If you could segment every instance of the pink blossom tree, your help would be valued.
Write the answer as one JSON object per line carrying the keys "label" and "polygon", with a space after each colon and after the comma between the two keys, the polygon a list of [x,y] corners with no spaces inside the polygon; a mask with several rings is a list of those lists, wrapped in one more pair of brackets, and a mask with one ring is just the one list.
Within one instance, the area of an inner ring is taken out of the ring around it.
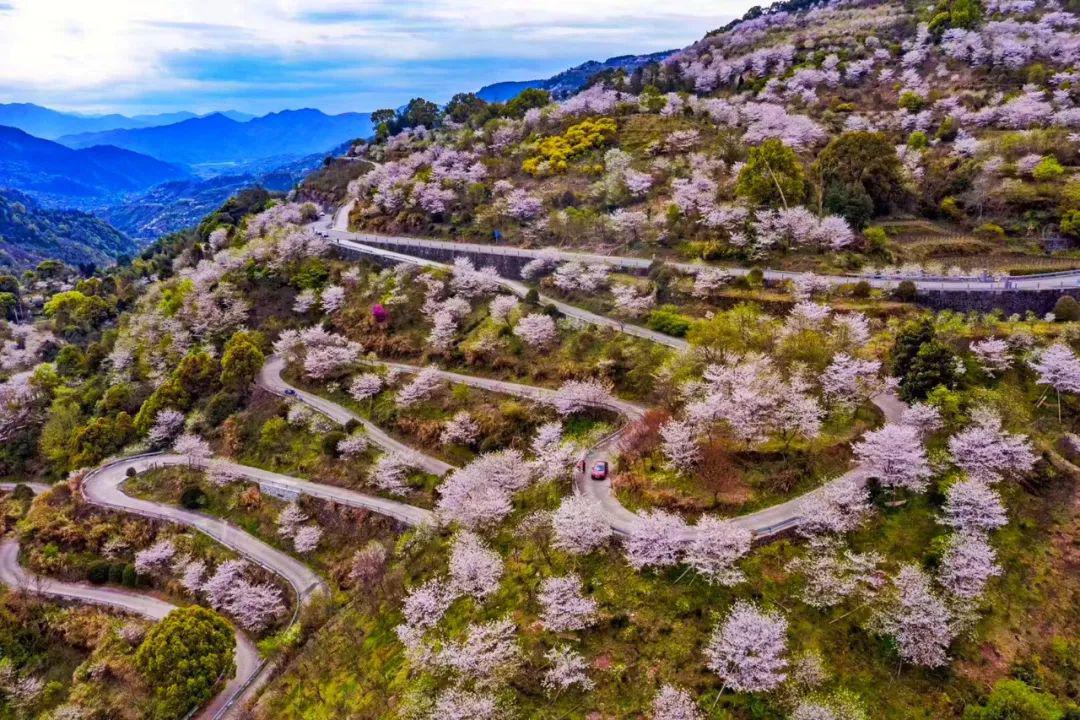
{"label": "pink blossom tree", "polygon": [[369,481],[378,488],[393,493],[401,494],[405,492],[409,466],[401,456],[393,452],[389,452],[381,455],[372,466],[369,472]]}
{"label": "pink blossom tree", "polygon": [[538,597],[541,608],[541,622],[545,628],[553,632],[562,632],[570,630],[580,630],[595,624],[597,614],[597,602],[583,594],[581,579],[576,575],[545,578],[542,582]]}
{"label": "pink blossom tree", "polygon": [[1011,434],[1003,430],[1000,416],[993,411],[982,407],[972,413],[973,423],[949,439],[948,448],[955,464],[966,472],[972,479],[987,483],[994,483],[1006,476],[1017,477],[1031,471],[1037,459],[1026,436]]}
{"label": "pink blossom tree", "polygon": [[631,566],[639,570],[651,567],[666,567],[675,565],[679,562],[686,547],[688,531],[685,521],[681,517],[662,510],[650,510],[640,516],[640,520],[633,524],[624,542],[626,557]]}
{"label": "pink blossom tree", "polygon": [[920,493],[925,490],[932,472],[917,429],[908,426],[890,423],[877,430],[866,433],[861,441],[854,446],[854,453],[865,470],[883,486],[889,488],[901,488]]}
{"label": "pink blossom tree", "polygon": [[462,410],[455,414],[450,420],[445,423],[440,435],[440,442],[445,445],[455,444],[472,445],[478,438],[480,431],[479,424],[468,411]]}
{"label": "pink blossom tree", "polygon": [[549,664],[549,669],[545,672],[542,684],[547,690],[559,693],[571,687],[576,686],[583,690],[591,690],[594,686],[594,682],[587,676],[588,664],[582,655],[567,645],[561,645],[547,651],[544,656]]}
{"label": "pink blossom tree", "polygon": [[961,532],[989,532],[1005,525],[1008,521],[1005,509],[997,492],[982,482],[970,478],[953,483],[946,491],[946,498],[943,508],[943,522]]}
{"label": "pink blossom tree", "polygon": [[820,380],[823,392],[830,402],[839,407],[850,410],[867,401],[881,391],[883,384],[880,379],[881,361],[871,360],[863,360],[852,357],[846,353],[838,353],[822,373]]}
{"label": "pink blossom tree", "polygon": [[801,573],[806,580],[800,596],[805,602],[814,607],[832,607],[853,596],[858,596],[865,599],[873,596],[884,584],[884,579],[878,569],[884,558],[876,553],[855,553],[834,538],[812,540],[808,554],[795,559],[786,566],[789,571]]}
{"label": "pink blossom tree", "polygon": [[938,575],[939,582],[952,596],[963,602],[971,602],[981,596],[990,579],[1001,574],[1001,569],[996,560],[996,554],[982,533],[959,533],[952,536],[942,557]]}
{"label": "pink blossom tree", "polygon": [[156,414],[154,423],[147,436],[147,440],[152,447],[159,447],[170,443],[183,429],[185,422],[184,414],[172,408],[163,408]]}
{"label": "pink blossom tree", "polygon": [[522,189],[513,189],[502,198],[502,210],[511,218],[521,221],[533,220],[543,214],[543,201]]}
{"label": "pink blossom tree", "polygon": [[538,350],[544,350],[550,347],[557,337],[557,333],[554,321],[550,316],[540,313],[533,313],[521,318],[513,330],[514,335],[518,337],[529,347]]}
{"label": "pink blossom tree", "polygon": [[533,466],[535,474],[542,480],[556,480],[567,476],[578,454],[578,449],[573,442],[564,441],[561,422],[550,422],[538,426],[531,444],[531,449],[534,455]]}
{"label": "pink blossom tree", "polygon": [[516,638],[516,627],[508,617],[482,624],[475,624],[470,626],[463,641],[456,643],[448,643],[440,655],[440,661],[463,677],[472,679],[485,688],[503,681],[516,670],[520,659],[520,650]]}
{"label": "pink blossom tree", "polygon": [[225,609],[237,622],[242,627],[253,632],[259,632],[267,627],[283,615],[285,608],[280,589],[270,584],[254,584],[241,579],[229,592],[229,598]]}
{"label": "pink blossom tree", "polygon": [[212,453],[207,442],[198,436],[191,433],[185,433],[176,438],[173,444],[173,452],[177,454],[185,456],[192,459],[205,459],[211,457]]}
{"label": "pink blossom tree", "polygon": [[945,665],[948,659],[948,648],[954,636],[949,609],[935,594],[925,573],[914,565],[905,565],[894,579],[895,592],[890,604],[882,613],[879,620],[883,630],[893,638],[902,659],[913,664],[929,667],[939,667]]}
{"label": "pink blossom tree", "polygon": [[904,408],[901,419],[902,424],[916,428],[923,440],[941,428],[943,424],[940,412],[936,406],[921,402],[916,402]]}
{"label": "pink blossom tree", "polygon": [[1059,424],[1061,421],[1061,396],[1062,392],[1075,394],[1080,392],[1080,359],[1065,343],[1057,343],[1035,353],[1029,363],[1037,375],[1037,383],[1053,389],[1057,395]]}
{"label": "pink blossom tree", "polygon": [[1012,363],[1008,344],[1005,340],[997,338],[991,338],[975,342],[971,344],[970,348],[981,368],[992,377],[1005,372],[1011,367]]}
{"label": "pink blossom tree", "polygon": [[751,531],[728,520],[724,520],[711,516],[703,516],[695,526],[695,532],[687,547],[684,560],[692,568],[701,575],[711,584],[730,586],[738,584],[745,579],[744,574],[735,566],[735,562],[750,551],[753,535]]}
{"label": "pink blossom tree", "polygon": [[706,665],[721,678],[725,687],[740,692],[760,692],[774,689],[787,678],[787,621],[779,613],[763,611],[753,604],[739,600],[712,634],[705,648]]}
{"label": "pink blossom tree", "polygon": [[406,596],[403,603],[403,612],[406,623],[410,626],[415,628],[426,629],[434,627],[453,603],[458,596],[451,586],[445,581],[437,579],[432,579],[412,589]]}
{"label": "pink blossom tree", "polygon": [[353,458],[361,454],[367,450],[370,444],[366,434],[361,431],[357,431],[338,442],[336,448],[337,452],[341,457],[348,458]]}
{"label": "pink blossom tree", "polygon": [[460,688],[452,687],[438,694],[432,708],[431,717],[441,720],[499,720],[505,716],[495,697],[487,693],[466,691]]}
{"label": "pink blossom tree", "polygon": [[428,367],[418,372],[414,377],[411,382],[400,389],[395,397],[396,404],[400,407],[406,408],[430,397],[443,385],[443,378],[436,368]]}
{"label": "pink blossom tree", "polygon": [[301,527],[297,529],[293,537],[293,545],[297,553],[304,554],[308,554],[314,552],[322,538],[323,534],[322,528],[317,525],[314,524]]}
{"label": "pink blossom tree", "polygon": [[277,518],[278,529],[278,533],[281,537],[290,538],[294,536],[301,525],[309,520],[309,516],[304,512],[296,502],[291,502],[282,509]]}
{"label": "pink blossom tree", "polygon": [[452,589],[458,594],[469,595],[479,600],[485,599],[496,591],[503,572],[503,560],[493,551],[474,533],[467,531],[461,531],[455,536],[449,563]]}
{"label": "pink blossom tree", "polygon": [[571,495],[565,498],[552,515],[552,524],[554,532],[554,546],[561,550],[576,555],[587,554],[603,547],[609,543],[613,534],[611,527],[598,502],[587,497]]}
{"label": "pink blossom tree", "polygon": [[672,468],[685,473],[690,472],[701,459],[701,449],[697,439],[695,429],[691,423],[674,419],[670,419],[660,426],[660,431],[662,442],[662,450],[669,464]]}
{"label": "pink blossom tree", "polygon": [[349,387],[349,395],[359,402],[365,401],[375,396],[382,390],[383,384],[383,380],[379,375],[372,373],[365,373],[355,377]]}
{"label": "pink blossom tree", "polygon": [[697,704],[688,692],[669,684],[664,684],[654,697],[651,707],[651,720],[704,720],[704,716],[701,712]]}
{"label": "pink blossom tree", "polygon": [[799,533],[810,536],[828,533],[840,534],[852,531],[861,525],[872,511],[869,493],[867,489],[865,479],[859,475],[849,474],[831,481],[814,491],[804,496],[800,503],[799,514],[800,518]]}
{"label": "pink blossom tree", "polygon": [[611,393],[611,385],[599,379],[589,379],[585,380],[568,380],[546,401],[562,416],[568,416],[590,408],[599,407],[611,407],[613,400]]}
{"label": "pink blossom tree", "polygon": [[519,305],[519,300],[515,296],[506,294],[499,294],[489,303],[489,314],[491,318],[497,322],[508,322],[509,317]]}
{"label": "pink blossom tree", "polygon": [[345,290],[342,286],[334,285],[329,285],[324,287],[320,295],[320,302],[324,312],[331,313],[335,312],[343,306],[345,298]]}
{"label": "pink blossom tree", "polygon": [[175,546],[171,540],[161,538],[150,547],[136,553],[134,565],[137,573],[144,575],[154,575],[168,568],[176,552]]}

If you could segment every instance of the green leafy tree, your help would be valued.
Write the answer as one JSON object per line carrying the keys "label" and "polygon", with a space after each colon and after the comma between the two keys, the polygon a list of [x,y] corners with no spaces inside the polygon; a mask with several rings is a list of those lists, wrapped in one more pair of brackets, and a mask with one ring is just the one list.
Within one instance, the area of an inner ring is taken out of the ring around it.
{"label": "green leafy tree", "polygon": [[135,663],[152,689],[151,717],[160,720],[182,718],[192,709],[201,705],[210,698],[219,679],[231,677],[235,673],[234,654],[235,642],[233,633],[227,622],[211,610],[195,606],[175,610],[151,628],[135,653]]}
{"label": "green leafy tree", "polygon": [[206,351],[195,351],[189,353],[182,359],[174,372],[174,376],[188,395],[197,398],[214,392],[221,372],[218,361]]}
{"label": "green leafy tree", "polygon": [[947,28],[959,28],[970,29],[976,27],[982,20],[984,13],[984,8],[979,0],[945,0],[936,6],[929,24],[929,30],[939,37]]}
{"label": "green leafy tree", "polygon": [[985,704],[981,705],[969,706],[965,709],[964,720],[1061,720],[1065,713],[1052,696],[1034,689],[1021,680],[1004,680],[996,683]]}
{"label": "green leafy tree", "polygon": [[545,90],[537,88],[528,88],[506,103],[505,107],[504,114],[510,117],[522,118],[529,109],[543,107],[551,102],[551,97],[549,92]]}
{"label": "green leafy tree", "polygon": [[73,332],[87,332],[98,327],[110,314],[111,308],[105,300],[96,296],[88,296],[76,290],[71,290],[55,294],[44,306],[43,310],[47,318],[52,319],[60,332],[67,334]]}
{"label": "green leafy tree", "polygon": [[904,194],[901,164],[893,145],[885,134],[879,132],[856,131],[839,134],[821,151],[814,164],[814,172],[819,178],[821,187],[828,188],[835,182],[845,186],[861,186],[873,202],[875,215],[887,213],[892,206],[901,200]]}
{"label": "green leafy tree", "polygon": [[1056,302],[1053,309],[1053,313],[1056,320],[1060,322],[1069,322],[1080,321],[1080,303],[1074,297],[1067,295],[1062,295]]}
{"label": "green leafy tree", "polygon": [[441,120],[441,113],[438,105],[423,98],[413,98],[404,108],[398,120],[400,127],[415,127],[422,126],[432,129],[438,126]]}
{"label": "green leafy tree", "polygon": [[446,116],[456,123],[466,123],[475,115],[485,110],[488,106],[487,102],[474,93],[459,93],[454,95],[446,106],[445,111]]}
{"label": "green leafy tree", "polygon": [[740,171],[735,188],[736,194],[758,204],[786,207],[803,202],[806,191],[805,173],[801,162],[793,150],[776,138],[766,139],[762,144],[749,150],[747,162]]}
{"label": "green leafy tree", "polygon": [[932,340],[920,346],[907,372],[900,380],[900,394],[903,399],[910,402],[925,399],[928,393],[938,386],[943,386],[950,389],[954,388],[957,380],[956,355],[937,340]]}
{"label": "green leafy tree", "polygon": [[223,387],[237,392],[246,389],[253,381],[264,361],[264,355],[250,333],[244,332],[236,332],[225,345],[221,361],[221,368],[220,381]]}
{"label": "green leafy tree", "polygon": [[828,187],[823,198],[823,208],[826,212],[844,217],[853,228],[860,229],[865,228],[874,214],[874,205],[872,200],[861,183],[845,184],[838,182],[833,182]]}

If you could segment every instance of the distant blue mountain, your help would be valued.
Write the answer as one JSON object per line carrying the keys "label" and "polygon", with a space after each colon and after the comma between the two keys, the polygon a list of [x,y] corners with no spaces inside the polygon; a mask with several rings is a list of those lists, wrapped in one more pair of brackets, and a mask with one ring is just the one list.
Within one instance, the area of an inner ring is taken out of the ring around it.
{"label": "distant blue mountain", "polygon": [[55,139],[61,136],[76,133],[97,132],[125,128],[138,128],[159,125],[171,124],[198,116],[193,113],[187,112],[179,112],[151,115],[124,116],[119,114],[97,115],[84,115],[57,111],[29,103],[0,104],[0,125],[18,128],[34,136],[47,139]]}
{"label": "distant blue mountain", "polygon": [[62,136],[59,141],[73,148],[84,148],[96,145],[113,145],[169,162],[197,166],[245,163],[270,158],[283,162],[326,151],[346,141],[369,136],[373,131],[369,113],[348,113],[328,116],[315,108],[283,111],[239,122],[221,113],[190,119],[164,126]]}
{"label": "distant blue mountain", "polygon": [[50,205],[67,205],[84,206],[90,202],[99,201],[125,193],[140,191],[164,182],[189,177],[191,173],[184,168],[117,147],[98,146],[75,150],[51,141],[36,137],[16,128],[0,126],[0,187],[8,187],[23,191]]}
{"label": "distant blue mountain", "polygon": [[562,98],[573,94],[585,86],[593,76],[606,70],[620,69],[629,73],[636,69],[649,63],[662,61],[674,53],[674,49],[643,55],[627,55],[615,57],[602,61],[590,61],[561,72],[547,79],[499,82],[482,87],[476,94],[487,102],[505,102],[515,97],[527,88],[538,88],[548,90],[555,98]]}

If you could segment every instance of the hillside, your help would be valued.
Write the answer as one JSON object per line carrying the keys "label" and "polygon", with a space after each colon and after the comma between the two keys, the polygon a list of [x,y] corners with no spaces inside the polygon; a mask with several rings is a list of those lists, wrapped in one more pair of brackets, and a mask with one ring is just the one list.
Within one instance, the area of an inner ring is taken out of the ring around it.
{"label": "hillside", "polygon": [[15,270],[34,266],[40,261],[52,258],[73,265],[89,264],[101,267],[110,264],[123,255],[132,256],[138,249],[133,241],[106,222],[90,214],[74,210],[57,210],[45,209],[28,196],[13,190],[0,190],[0,265]]}
{"label": "hillside", "polygon": [[33,195],[43,202],[56,205],[84,205],[123,193],[144,190],[159,183],[191,176],[185,169],[147,156],[112,146],[97,146],[74,150],[60,144],[32,136],[16,128],[0,127],[0,187],[11,187]]}
{"label": "hillside", "polygon": [[476,92],[477,96],[490,103],[497,103],[509,101],[526,89],[535,88],[549,91],[554,97],[563,98],[573,94],[585,86],[590,79],[599,73],[607,71],[622,71],[631,73],[639,67],[660,61],[671,55],[675,51],[665,51],[644,55],[627,55],[615,57],[602,61],[589,61],[561,72],[549,78],[523,81],[509,81],[494,83],[483,87]]}
{"label": "hillside", "polygon": [[106,144],[124,148],[169,162],[196,166],[206,166],[207,170],[234,163],[245,163],[270,158],[280,162],[326,151],[346,141],[368,136],[372,131],[370,119],[366,113],[351,113],[328,115],[313,109],[279,111],[240,123],[220,113],[159,127],[70,135],[59,138],[63,144],[76,148]]}

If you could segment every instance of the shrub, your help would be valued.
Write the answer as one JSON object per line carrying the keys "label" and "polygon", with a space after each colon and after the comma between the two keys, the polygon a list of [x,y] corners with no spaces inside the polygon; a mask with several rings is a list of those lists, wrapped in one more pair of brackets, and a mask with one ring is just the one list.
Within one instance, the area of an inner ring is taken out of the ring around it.
{"label": "shrub", "polygon": [[1034,689],[1021,680],[1006,680],[997,682],[985,704],[966,707],[963,720],[1061,720],[1063,712],[1052,696]]}
{"label": "shrub", "polygon": [[651,311],[647,323],[648,327],[659,332],[676,337],[684,337],[692,325],[692,320],[686,316],[679,313],[675,306],[666,305]]}
{"label": "shrub", "polygon": [[756,204],[767,204],[775,206],[783,204],[798,204],[804,199],[806,190],[805,175],[802,164],[795,152],[779,140],[772,138],[749,150],[747,161],[740,171],[737,180],[735,190],[738,196],[747,198]]}
{"label": "shrub", "polygon": [[361,423],[355,418],[350,418],[343,427],[346,434],[350,434],[356,431],[361,427]]}
{"label": "shrub", "polygon": [[616,135],[617,123],[613,118],[601,117],[587,119],[570,127],[561,135],[550,136],[540,142],[536,154],[523,162],[522,169],[529,174],[544,175],[559,173],[566,170],[571,159],[590,150],[607,144]]}
{"label": "shrub", "polygon": [[925,149],[929,144],[927,136],[924,131],[916,130],[909,135],[907,142],[907,146],[912,149],[917,150]]}
{"label": "shrub", "polygon": [[135,477],[137,473],[134,467],[128,467],[125,473],[126,477],[131,478]]}
{"label": "shrub", "polygon": [[531,305],[537,305],[539,302],[539,293],[537,289],[531,287],[527,292],[524,298],[524,303]]}
{"label": "shrub", "polygon": [[346,438],[345,433],[339,430],[334,430],[323,435],[320,443],[323,454],[333,458],[338,457],[337,444]]}
{"label": "shrub", "polygon": [[746,274],[745,279],[748,287],[762,287],[764,284],[764,272],[759,268],[753,268]]}
{"label": "shrub", "polygon": [[917,296],[917,289],[915,283],[910,280],[904,280],[898,284],[893,293],[894,298],[903,302],[914,302]]}
{"label": "shrub", "polygon": [[1060,224],[1060,229],[1063,234],[1076,238],[1080,238],[1080,210],[1069,210],[1063,214]]}
{"label": "shrub", "polygon": [[917,93],[910,91],[905,91],[899,98],[898,104],[900,108],[907,110],[912,113],[916,113],[923,109],[925,105],[925,100]]}
{"label": "shrub", "polygon": [[1063,175],[1065,171],[1063,167],[1055,157],[1051,156],[1047,156],[1040,161],[1035,167],[1032,172],[1033,177],[1038,181],[1048,181],[1059,177]]}
{"label": "shrub", "polygon": [[108,582],[110,573],[110,563],[103,561],[96,561],[89,567],[87,575],[89,582],[99,585]]}
{"label": "shrub", "polygon": [[1074,297],[1067,295],[1062,295],[1054,305],[1053,312],[1056,320],[1060,322],[1071,322],[1080,320],[1080,303]]}
{"label": "shrub", "polygon": [[121,580],[121,582],[125,587],[134,588],[138,586],[138,576],[133,564],[128,563],[123,565]]}
{"label": "shrub", "polygon": [[872,288],[868,281],[864,280],[859,280],[853,287],[851,291],[851,297],[864,299],[870,296]]}
{"label": "shrub", "polygon": [[230,677],[235,673],[234,654],[235,641],[229,625],[218,615],[210,610],[195,606],[175,610],[151,628],[135,653],[135,663],[152,688],[151,717],[160,720],[184,717],[191,709],[199,706],[211,697],[219,677]]}
{"label": "shrub", "polygon": [[181,506],[190,510],[195,510],[205,507],[207,503],[207,497],[205,492],[198,486],[189,486],[182,491],[180,499]]}
{"label": "shrub", "polygon": [[976,227],[975,233],[981,236],[996,239],[1005,239],[1005,232],[1003,228],[993,223],[984,223],[977,228]]}

